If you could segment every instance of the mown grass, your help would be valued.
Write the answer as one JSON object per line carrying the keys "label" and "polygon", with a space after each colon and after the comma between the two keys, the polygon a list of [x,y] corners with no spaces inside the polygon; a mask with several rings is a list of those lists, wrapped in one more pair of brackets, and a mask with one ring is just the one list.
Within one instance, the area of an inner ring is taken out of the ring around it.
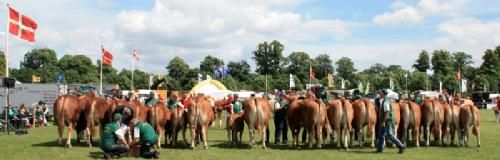
{"label": "mown grass", "polygon": [[[248,132],[245,131],[243,138],[243,145],[236,147],[226,145],[226,130],[217,128],[210,128],[208,137],[209,149],[205,151],[202,146],[198,146],[194,151],[185,147],[164,147],[161,151],[161,159],[223,159],[244,160],[249,159],[253,160],[268,159],[306,160],[317,159],[408,159],[496,159],[500,156],[500,124],[494,122],[493,112],[484,110],[481,113],[481,140],[482,144],[480,148],[475,147],[476,142],[474,137],[470,143],[471,147],[465,148],[460,148],[455,146],[449,147],[441,147],[437,146],[416,148],[410,145],[404,154],[397,154],[397,149],[386,149],[385,153],[381,154],[377,154],[373,153],[374,149],[367,147],[360,149],[353,147],[348,151],[336,149],[333,145],[328,145],[321,149],[306,149],[305,145],[301,150],[284,145],[274,145],[274,136],[271,136],[271,143],[266,150],[261,149],[261,145],[257,145],[251,148],[247,145],[248,141]],[[57,144],[57,133],[55,125],[50,127],[33,129],[29,130],[29,134],[21,136],[11,134],[7,135],[0,133],[0,159],[10,160],[11,159],[37,159],[41,160],[48,159],[99,159],[103,157],[99,147],[88,148],[84,143],[79,144],[73,143],[73,148],[68,149]],[[274,135],[274,127],[271,123],[271,135]],[[124,157],[120,159],[137,159]]]}

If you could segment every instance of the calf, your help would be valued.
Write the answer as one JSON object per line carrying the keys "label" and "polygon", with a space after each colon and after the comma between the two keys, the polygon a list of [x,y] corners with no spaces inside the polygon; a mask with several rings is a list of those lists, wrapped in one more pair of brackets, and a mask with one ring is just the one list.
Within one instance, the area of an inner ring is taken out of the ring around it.
{"label": "calf", "polygon": [[227,126],[228,140],[228,144],[230,145],[235,144],[233,145],[240,144],[241,144],[242,136],[244,130],[244,126],[245,120],[243,114],[230,114],[229,117],[228,121],[226,122]]}
{"label": "calf", "polygon": [[185,135],[187,124],[187,112],[182,108],[178,108],[176,109],[170,109],[170,120],[167,126],[168,127],[167,131],[168,137],[172,146],[175,146],[177,142],[177,136],[179,131],[182,131],[183,141],[185,145],[187,144],[187,140]]}
{"label": "calf", "polygon": [[265,149],[266,147],[265,143],[266,135],[265,131],[269,124],[269,122],[271,115],[270,108],[271,108],[269,103],[267,99],[263,98],[258,98],[252,97],[247,100],[243,102],[244,110],[244,118],[249,130],[249,142],[250,146],[253,146],[255,137],[255,130],[257,130],[260,135],[262,142],[262,148]]}

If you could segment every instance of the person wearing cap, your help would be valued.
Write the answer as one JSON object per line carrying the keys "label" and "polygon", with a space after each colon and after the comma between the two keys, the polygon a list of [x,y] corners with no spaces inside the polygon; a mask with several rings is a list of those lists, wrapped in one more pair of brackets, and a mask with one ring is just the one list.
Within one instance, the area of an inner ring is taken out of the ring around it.
{"label": "person wearing cap", "polygon": [[380,99],[384,99],[383,100],[381,104],[382,108],[380,108],[378,112],[379,126],[379,131],[377,147],[377,153],[382,153],[384,149],[384,146],[386,138],[389,138],[392,142],[394,144],[399,148],[399,153],[401,154],[404,152],[405,146],[395,137],[393,133],[394,117],[394,113],[391,99],[387,97],[388,91],[386,90],[381,90],[380,89],[379,94]]}
{"label": "person wearing cap", "polygon": [[157,94],[156,94],[152,91],[149,96],[148,99],[145,100],[145,105],[150,107],[154,105],[158,102]]}
{"label": "person wearing cap", "polygon": [[104,151],[104,155],[105,159],[110,159],[114,156],[120,155],[127,152],[129,148],[128,144],[124,137],[124,135],[128,128],[120,128],[120,124],[121,124],[123,116],[118,113],[113,115],[113,122],[106,124],[104,128],[103,134],[101,135],[100,142],[100,148]]}
{"label": "person wearing cap", "polygon": [[287,138],[288,132],[288,128],[286,119],[287,113],[287,108],[289,103],[287,99],[285,97],[284,93],[280,93],[278,101],[276,102],[274,106],[274,110],[275,114],[274,113],[275,133],[275,144],[281,143],[280,142],[280,136],[282,139],[283,144],[287,144],[288,140]]}
{"label": "person wearing cap", "polygon": [[178,96],[176,94],[172,94],[167,102],[167,107],[171,110],[180,108],[184,108],[184,106],[181,101],[178,100]]}
{"label": "person wearing cap", "polygon": [[159,157],[159,152],[157,151],[151,151],[151,146],[152,146],[157,143],[158,139],[158,136],[155,131],[153,127],[148,123],[139,121],[138,119],[133,119],[131,122],[131,128],[133,128],[133,136],[134,134],[133,140],[130,146],[136,146],[140,145],[140,156],[144,158],[154,158],[158,159]]}

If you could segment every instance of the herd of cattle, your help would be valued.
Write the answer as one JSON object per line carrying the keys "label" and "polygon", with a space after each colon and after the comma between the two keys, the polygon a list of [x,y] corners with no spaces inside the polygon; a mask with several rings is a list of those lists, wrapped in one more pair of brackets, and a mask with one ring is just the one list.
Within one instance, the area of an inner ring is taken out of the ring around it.
{"label": "herd of cattle", "polygon": [[[88,146],[92,146],[92,140],[96,135],[96,129],[98,125],[102,134],[103,125],[110,122],[113,113],[119,105],[129,105],[133,110],[134,118],[150,123],[156,130],[160,139],[164,136],[166,144],[176,145],[178,131],[182,131],[184,144],[188,144],[185,135],[186,128],[190,129],[191,140],[190,145],[194,149],[196,144],[195,140],[201,140],[203,146],[207,148],[207,137],[208,127],[214,123],[216,116],[220,119],[224,104],[222,100],[215,100],[208,96],[198,95],[190,98],[190,103],[186,108],[168,109],[164,102],[159,102],[152,106],[148,107],[135,100],[129,101],[121,99],[105,99],[90,93],[82,96],[64,95],[59,97],[54,104],[54,110],[59,136],[59,143],[61,144],[65,126],[68,126],[68,136],[66,142],[66,147],[71,147],[71,137],[74,131],[78,133],[86,133]],[[302,128],[308,132],[308,146],[320,148],[324,142],[324,131],[336,138],[337,146],[347,149],[349,144],[353,142],[352,137],[356,136],[360,147],[364,144],[365,131],[370,140],[371,147],[375,146],[375,136],[377,128],[377,111],[374,102],[368,99],[351,100],[347,99],[332,99],[326,104],[318,99],[310,98],[300,98],[295,95],[289,94],[284,97],[289,101],[287,117],[289,127],[293,137],[293,146],[299,146],[298,134]],[[405,145],[410,139],[417,148],[421,139],[421,131],[426,146],[430,145],[431,133],[437,145],[449,145],[454,143],[455,133],[459,138],[459,146],[468,145],[470,126],[477,139],[477,146],[480,147],[480,117],[479,110],[468,100],[455,101],[450,104],[439,100],[427,99],[420,105],[414,102],[392,102],[395,119],[395,132]],[[249,143],[251,147],[254,143],[256,131],[261,137],[262,147],[266,149],[265,138],[271,117],[274,101],[264,98],[251,97],[243,101],[243,115],[229,115],[227,123],[228,139],[230,144],[240,143],[245,122],[249,131]],[[156,146],[161,147],[160,140]]]}

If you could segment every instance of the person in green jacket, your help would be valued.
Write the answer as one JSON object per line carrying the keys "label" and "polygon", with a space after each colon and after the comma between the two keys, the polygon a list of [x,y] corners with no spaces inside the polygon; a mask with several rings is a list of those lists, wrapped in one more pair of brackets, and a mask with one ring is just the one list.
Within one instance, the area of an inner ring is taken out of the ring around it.
{"label": "person in green jacket", "polygon": [[379,93],[379,98],[383,100],[381,104],[381,108],[379,109],[377,114],[380,121],[379,122],[378,121],[379,125],[378,131],[379,129],[377,148],[377,153],[381,153],[383,152],[386,138],[389,138],[392,142],[394,144],[399,148],[399,152],[400,154],[404,152],[405,146],[395,137],[393,133],[394,117],[394,113],[390,98],[386,97],[389,91],[385,90],[380,90]]}
{"label": "person in green jacket", "polygon": [[158,159],[159,157],[159,152],[157,151],[151,151],[151,146],[152,146],[157,143],[158,139],[158,136],[155,131],[153,127],[148,123],[139,121],[138,119],[133,119],[131,122],[131,128],[133,127],[134,128],[133,133],[134,137],[131,146],[135,146],[139,144],[140,144],[140,156],[144,158],[154,158]]}
{"label": "person in green jacket", "polygon": [[[122,129],[120,125],[122,121],[122,115],[117,113],[113,115],[113,119],[114,121],[105,125],[103,134],[101,135],[100,142],[100,148],[104,151],[104,155],[105,159],[110,159],[114,156],[116,155],[120,155],[127,152],[129,148],[129,147],[124,137],[125,131],[126,133],[126,128]],[[122,143],[118,143],[118,141],[120,142]]]}

